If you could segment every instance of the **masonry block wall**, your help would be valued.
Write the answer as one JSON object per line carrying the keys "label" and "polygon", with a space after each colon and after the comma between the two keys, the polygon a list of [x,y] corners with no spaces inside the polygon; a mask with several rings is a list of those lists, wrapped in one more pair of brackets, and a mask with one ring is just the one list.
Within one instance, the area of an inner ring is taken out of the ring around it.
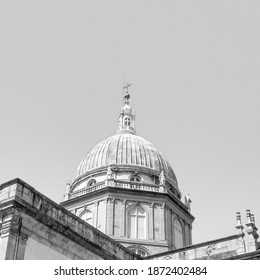
{"label": "masonry block wall", "polygon": [[38,192],[20,179],[15,179],[0,186],[0,259],[138,259],[138,256],[128,250],[118,243],[67,210]]}

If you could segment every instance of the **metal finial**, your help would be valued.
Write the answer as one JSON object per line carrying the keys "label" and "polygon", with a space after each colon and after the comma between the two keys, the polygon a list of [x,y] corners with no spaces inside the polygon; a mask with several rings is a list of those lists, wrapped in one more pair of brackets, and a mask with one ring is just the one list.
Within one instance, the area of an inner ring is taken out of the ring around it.
{"label": "metal finial", "polygon": [[125,104],[129,104],[130,93],[129,95],[128,91],[129,87],[133,85],[128,83],[124,86],[123,85],[123,90],[127,90],[126,91],[124,94],[124,102]]}

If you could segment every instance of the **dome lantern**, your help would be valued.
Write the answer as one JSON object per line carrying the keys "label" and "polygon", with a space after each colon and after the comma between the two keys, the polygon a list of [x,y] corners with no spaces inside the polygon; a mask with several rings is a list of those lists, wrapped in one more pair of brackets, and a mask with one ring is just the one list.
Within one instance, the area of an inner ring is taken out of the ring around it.
{"label": "dome lantern", "polygon": [[133,84],[128,84],[127,82],[126,86],[123,87],[124,93],[124,104],[122,108],[121,107],[121,112],[119,118],[118,124],[118,128],[117,132],[126,132],[134,134],[136,133],[135,130],[135,113],[134,111],[129,104],[130,95],[128,91],[128,88]]}

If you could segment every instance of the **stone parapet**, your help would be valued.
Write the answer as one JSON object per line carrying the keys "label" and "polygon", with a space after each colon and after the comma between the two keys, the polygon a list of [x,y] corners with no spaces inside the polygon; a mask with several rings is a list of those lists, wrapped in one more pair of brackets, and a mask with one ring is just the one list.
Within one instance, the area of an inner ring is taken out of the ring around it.
{"label": "stone parapet", "polygon": [[[25,220],[30,219],[44,226],[45,230],[47,228],[54,234],[52,235],[58,234],[70,242],[74,242],[92,253],[96,253],[106,259],[121,259],[125,260],[130,259],[138,259],[139,257],[118,243],[67,210],[40,193],[26,183],[19,179],[15,179],[4,184],[0,185],[0,216],[3,217],[12,212],[15,213],[15,217],[20,213]],[[4,219],[0,218],[1,224],[2,238],[6,227],[4,221]],[[29,234],[33,234],[33,228],[28,229]],[[21,230],[24,231],[25,223]],[[7,222],[12,223],[12,221],[8,221]]]}
{"label": "stone parapet", "polygon": [[144,259],[163,260],[171,259],[176,260],[193,260],[198,259],[196,260],[220,259],[224,259],[244,253],[246,253],[246,251],[243,240],[243,235],[233,235],[228,237],[227,237],[210,241],[186,247],[147,257]]}

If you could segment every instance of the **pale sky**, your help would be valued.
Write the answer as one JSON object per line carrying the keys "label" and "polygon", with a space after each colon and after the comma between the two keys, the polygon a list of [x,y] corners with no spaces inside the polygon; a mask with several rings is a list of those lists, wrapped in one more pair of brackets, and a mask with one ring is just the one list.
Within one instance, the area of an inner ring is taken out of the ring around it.
{"label": "pale sky", "polygon": [[122,88],[124,80],[132,83],[130,101],[136,112],[136,132],[155,145],[167,158],[175,171],[183,196],[189,192],[192,202],[192,213],[196,219],[193,225],[193,243],[201,242],[236,234],[236,211],[242,211],[242,221],[245,226],[245,210],[250,209],[255,215],[256,223],[260,228],[260,205],[259,201],[260,167],[260,8],[260,1],[219,0],[161,1],[85,1],[50,0],[38,1],[0,1],[0,183],[19,177],[56,202],[62,202],[66,182],[71,179],[82,157],[99,141],[115,133],[117,128],[117,120],[122,103]]}

